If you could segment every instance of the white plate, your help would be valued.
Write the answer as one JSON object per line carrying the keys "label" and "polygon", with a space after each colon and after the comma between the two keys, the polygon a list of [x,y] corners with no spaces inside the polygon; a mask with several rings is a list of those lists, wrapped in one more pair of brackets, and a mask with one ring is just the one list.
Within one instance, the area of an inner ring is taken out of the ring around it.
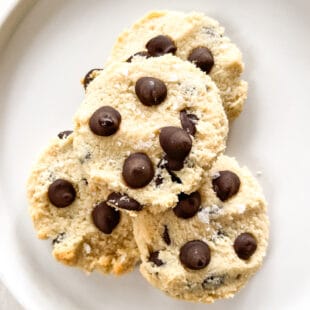
{"label": "white plate", "polygon": [[[89,68],[101,66],[107,56],[115,38],[120,31],[148,10],[161,8],[185,10],[201,10],[218,19],[226,26],[227,32],[241,47],[246,65],[246,78],[250,85],[249,97],[243,114],[233,125],[230,136],[228,153],[237,157],[242,164],[247,164],[253,172],[262,171],[260,179],[269,202],[269,213],[271,220],[271,238],[268,256],[262,269],[250,282],[246,288],[232,300],[220,301],[207,309],[309,309],[309,264],[310,206],[307,198],[309,194],[309,166],[310,100],[309,96],[310,48],[309,34],[310,24],[310,1],[250,0],[221,1],[193,0],[164,1],[68,0],[41,0],[30,10],[29,1],[18,1],[22,6],[10,15],[0,33],[1,43],[9,35],[13,35],[0,54],[0,165],[1,169],[0,184],[1,195],[0,222],[0,262],[1,276],[18,300],[28,309],[59,309],[206,309],[206,306],[176,301],[166,296],[146,283],[137,271],[121,278],[106,277],[96,274],[85,276],[81,271],[63,266],[54,261],[50,254],[51,243],[37,240],[28,215],[25,194],[25,182],[31,166],[38,152],[50,137],[62,130],[71,128],[71,117],[84,96],[79,80]],[[23,14],[24,18],[14,34],[11,30]]]}

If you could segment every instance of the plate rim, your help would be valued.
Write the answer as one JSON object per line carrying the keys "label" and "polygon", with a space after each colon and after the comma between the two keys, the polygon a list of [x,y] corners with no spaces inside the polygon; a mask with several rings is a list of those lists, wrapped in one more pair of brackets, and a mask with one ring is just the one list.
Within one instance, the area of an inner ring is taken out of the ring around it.
{"label": "plate rim", "polygon": [[[37,2],[39,0],[9,0],[0,4],[4,7],[2,14],[0,16],[0,57],[5,49],[6,44],[7,44],[22,20],[30,11]],[[22,293],[15,287],[13,282],[5,271],[6,267],[0,270],[0,280],[15,300],[21,307],[25,309],[29,309],[29,308]],[[0,205],[4,206],[4,198],[2,190],[0,192]],[[7,231],[6,229],[3,231]]]}

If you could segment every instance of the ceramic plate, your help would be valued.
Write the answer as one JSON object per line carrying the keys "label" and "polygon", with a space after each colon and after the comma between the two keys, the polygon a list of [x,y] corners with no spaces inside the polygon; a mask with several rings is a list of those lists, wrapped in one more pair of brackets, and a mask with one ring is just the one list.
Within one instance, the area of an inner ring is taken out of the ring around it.
{"label": "ceramic plate", "polygon": [[[34,4],[35,1],[13,1],[6,12],[1,12],[3,23],[0,29],[0,41],[2,48],[0,56],[0,205],[0,269],[3,280],[24,307],[31,310],[106,309],[208,309],[212,310],[309,309],[309,263],[310,207],[307,197],[309,190],[309,165],[310,101],[309,97],[310,47],[309,33],[310,25],[310,1],[262,0],[258,1],[238,0],[213,1],[209,0],[145,1],[89,0],[41,0]],[[131,274],[117,278],[95,273],[87,276],[79,270],[62,266],[51,257],[51,241],[38,241],[28,215],[25,194],[25,182],[38,151],[59,131],[72,128],[72,116],[82,100],[84,93],[79,81],[90,68],[102,66],[118,33],[150,9],[198,10],[218,19],[226,28],[228,34],[242,49],[246,66],[245,79],[249,81],[249,97],[244,111],[232,126],[227,153],[234,156],[258,175],[268,200],[271,223],[270,247],[263,268],[235,298],[208,306],[177,301],[166,296],[146,283],[137,270]]]}

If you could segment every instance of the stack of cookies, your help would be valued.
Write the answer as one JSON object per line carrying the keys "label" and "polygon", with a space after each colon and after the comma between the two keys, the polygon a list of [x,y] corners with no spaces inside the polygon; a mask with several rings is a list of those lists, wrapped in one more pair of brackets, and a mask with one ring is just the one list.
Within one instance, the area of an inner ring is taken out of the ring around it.
{"label": "stack of cookies", "polygon": [[224,34],[224,28],[216,21],[200,13],[186,13],[167,11],[156,11],[148,14],[119,36],[104,69],[93,69],[84,77],[85,97],[74,117],[74,130],[60,132],[45,149],[34,166],[28,182],[28,194],[31,216],[39,238],[52,240],[54,257],[59,261],[70,266],[77,266],[88,272],[95,270],[118,275],[131,271],[139,262],[142,275],[150,283],[170,296],[185,300],[209,303],[221,298],[232,297],[260,267],[266,252],[268,237],[268,219],[266,213],[266,203],[260,186],[247,168],[240,167],[235,159],[224,155],[229,122],[241,113],[247,94],[247,83],[239,78],[243,70],[241,52]]}

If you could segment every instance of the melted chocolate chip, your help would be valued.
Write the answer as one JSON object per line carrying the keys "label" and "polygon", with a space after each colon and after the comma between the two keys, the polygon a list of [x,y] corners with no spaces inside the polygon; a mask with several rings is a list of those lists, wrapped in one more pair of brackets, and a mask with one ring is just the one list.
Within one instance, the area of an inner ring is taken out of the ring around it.
{"label": "melted chocolate chip", "polygon": [[163,35],[159,35],[149,40],[146,45],[148,52],[151,56],[160,56],[169,53],[175,54],[177,48],[175,44],[172,40],[172,39],[167,36]]}
{"label": "melted chocolate chip", "polygon": [[147,51],[141,51],[139,52],[138,52],[129,57],[126,61],[126,62],[130,63],[135,56],[139,56],[147,58],[151,57]]}
{"label": "melted chocolate chip", "polygon": [[160,143],[161,146],[166,153],[169,159],[173,159],[179,161],[183,161],[187,157],[191,150],[192,145],[192,141],[188,133],[184,130],[177,127],[169,126],[161,129],[159,137]]}
{"label": "melted chocolate chip", "polygon": [[124,194],[113,192],[108,196],[107,201],[108,204],[119,208],[134,211],[139,211],[143,209],[143,206],[137,201]]}
{"label": "melted chocolate chip", "polygon": [[158,258],[159,254],[159,251],[154,252],[150,253],[149,260],[149,261],[153,262],[156,266],[160,266],[163,265],[163,261]]}
{"label": "melted chocolate chip", "polygon": [[189,195],[182,193],[178,195],[179,202],[177,203],[176,207],[172,208],[176,216],[180,218],[187,219],[192,217],[195,216],[199,209],[201,204],[201,197],[199,193],[200,192],[194,192]]}
{"label": "melted chocolate chip", "polygon": [[104,106],[95,111],[91,117],[89,121],[89,126],[92,132],[97,135],[102,136],[109,136],[114,134],[119,128],[121,120],[121,116],[119,112],[113,108],[109,106]]}
{"label": "melted chocolate chip", "polygon": [[193,270],[199,270],[204,268],[209,264],[211,257],[211,255],[209,247],[205,242],[198,240],[194,240],[188,242],[181,247],[179,257],[182,264],[186,267]]}
{"label": "melted chocolate chip", "polygon": [[58,134],[58,138],[61,139],[65,139],[74,132],[71,130],[66,130],[68,131],[63,131]]}
{"label": "melted chocolate chip", "polygon": [[198,47],[194,49],[193,49],[188,58],[189,61],[192,62],[203,71],[208,74],[211,70],[214,64],[214,59],[212,54],[210,50],[206,47]]}
{"label": "melted chocolate chip", "polygon": [[171,181],[179,184],[182,184],[182,180],[173,172],[169,170],[167,170],[171,178]]}
{"label": "melted chocolate chip", "polygon": [[125,181],[128,186],[132,188],[141,188],[145,186],[150,183],[154,176],[154,170],[153,165],[150,159],[146,154],[142,153],[134,153],[129,156],[125,161],[123,167],[122,174]]}
{"label": "melted chocolate chip", "polygon": [[114,208],[110,206],[105,202],[101,202],[100,204],[96,205],[92,212],[92,218],[95,225],[99,230],[106,234],[111,234],[112,232],[116,227],[119,223],[120,219],[120,212]]}
{"label": "melted chocolate chip", "polygon": [[156,186],[158,186],[162,184],[164,179],[163,178],[160,174],[156,176],[155,181]]}
{"label": "melted chocolate chip", "polygon": [[257,244],[256,240],[252,234],[248,233],[241,233],[235,240],[234,245],[234,249],[239,258],[245,260],[249,259],[254,253],[255,252],[257,248]]}
{"label": "melted chocolate chip", "polygon": [[63,208],[69,206],[74,201],[76,196],[76,192],[72,184],[72,183],[62,179],[58,179],[51,184],[50,185],[48,189],[48,197],[50,202],[55,206],[59,208]]}
{"label": "melted chocolate chip", "polygon": [[156,78],[150,77],[143,77],[139,79],[138,79],[135,85],[135,92],[137,96],[143,105],[149,106],[158,105],[164,101],[167,95],[167,88],[163,81],[160,80]]}
{"label": "melted chocolate chip", "polygon": [[52,243],[53,245],[61,243],[65,238],[65,234],[64,232],[59,234],[58,234],[55,239],[52,240]]}
{"label": "melted chocolate chip", "polygon": [[238,176],[234,173],[230,171],[226,170],[227,171],[219,171],[219,176],[212,180],[213,188],[218,198],[222,201],[226,201],[237,193],[238,193],[240,186],[240,180]]}
{"label": "melted chocolate chip", "polygon": [[91,154],[89,151],[85,154],[84,158],[84,162],[90,159],[91,158]]}
{"label": "melted chocolate chip", "polygon": [[85,76],[83,80],[83,84],[85,91],[87,88],[87,87],[91,81],[93,81],[96,77],[103,69],[101,69],[95,68],[97,69],[93,69],[88,72]]}
{"label": "melted chocolate chip", "polygon": [[89,160],[91,158],[92,154],[91,155],[90,151],[87,151],[83,157],[81,158],[79,158],[80,163],[83,164]]}
{"label": "melted chocolate chip", "polygon": [[215,289],[219,287],[224,284],[225,280],[225,276],[223,275],[211,275],[204,279],[204,280],[202,284],[203,288],[206,289]]}
{"label": "melted chocolate chip", "polygon": [[198,121],[198,117],[194,114],[188,114],[186,110],[182,110],[180,113],[180,117],[182,128],[188,133],[193,136],[195,135],[196,131],[196,122]]}
{"label": "melted chocolate chip", "polygon": [[171,241],[168,228],[165,224],[164,228],[163,237],[162,235],[163,239],[167,245],[170,245],[171,243]]}

